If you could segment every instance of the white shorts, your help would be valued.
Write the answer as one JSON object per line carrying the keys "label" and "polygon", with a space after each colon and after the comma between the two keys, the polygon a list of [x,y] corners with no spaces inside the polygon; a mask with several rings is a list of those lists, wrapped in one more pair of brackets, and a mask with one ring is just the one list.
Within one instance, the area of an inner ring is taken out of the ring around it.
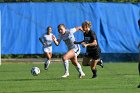
{"label": "white shorts", "polygon": [[44,47],[43,50],[46,54],[46,52],[51,52],[52,54],[52,46],[48,46],[50,47]]}
{"label": "white shorts", "polygon": [[78,56],[79,55],[81,50],[80,47],[75,48],[73,49],[75,53],[75,56]]}

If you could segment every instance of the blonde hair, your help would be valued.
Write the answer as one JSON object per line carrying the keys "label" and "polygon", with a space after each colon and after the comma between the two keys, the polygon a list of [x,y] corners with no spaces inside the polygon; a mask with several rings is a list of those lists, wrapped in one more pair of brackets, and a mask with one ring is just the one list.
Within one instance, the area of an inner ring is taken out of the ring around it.
{"label": "blonde hair", "polygon": [[85,26],[89,27],[90,29],[92,25],[93,24],[89,21],[86,21],[82,23],[82,27]]}

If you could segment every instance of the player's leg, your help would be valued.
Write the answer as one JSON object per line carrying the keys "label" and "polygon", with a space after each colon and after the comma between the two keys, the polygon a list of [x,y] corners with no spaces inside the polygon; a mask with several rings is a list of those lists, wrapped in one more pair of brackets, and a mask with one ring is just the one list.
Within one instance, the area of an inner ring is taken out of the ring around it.
{"label": "player's leg", "polygon": [[52,53],[51,52],[48,52],[44,53],[44,54],[46,58],[44,65],[44,69],[47,70],[50,64],[50,61],[52,57]]}
{"label": "player's leg", "polygon": [[[139,77],[140,75],[140,42],[138,46],[139,50],[139,61],[138,65]],[[139,82],[138,88],[140,88],[140,84]]]}
{"label": "player's leg", "polygon": [[76,55],[73,54],[75,53],[73,52],[75,51],[71,50],[67,52],[62,58],[65,70],[64,75],[61,77],[65,77],[64,78],[69,76],[69,64],[68,60]]}
{"label": "player's leg", "polygon": [[94,50],[91,54],[88,55],[93,57],[91,58],[93,59],[91,64],[91,68],[93,75],[92,79],[93,78],[96,78],[97,76],[97,71],[96,66],[100,59],[100,52],[101,54],[100,49],[98,49]]}
{"label": "player's leg", "polygon": [[[139,59],[138,67],[139,73],[140,76],[140,57]],[[140,84],[139,83],[138,88],[140,88]]]}
{"label": "player's leg", "polygon": [[104,62],[100,59],[97,64],[98,65],[102,67],[103,68],[104,67],[103,63]]}
{"label": "player's leg", "polygon": [[79,73],[79,78],[82,78],[84,75],[85,77],[85,75],[80,64],[79,62],[78,64],[77,57],[78,56],[74,56],[74,57],[70,59],[72,63],[75,67]]}
{"label": "player's leg", "polygon": [[103,66],[103,61],[101,59],[101,49],[100,48],[95,51],[99,53],[97,55],[99,56],[99,60],[97,64],[98,65],[102,67],[103,69],[104,64]]}
{"label": "player's leg", "polygon": [[92,78],[96,78],[97,76],[97,71],[96,66],[99,60],[92,60],[91,65],[91,69],[93,74]]}
{"label": "player's leg", "polygon": [[52,47],[45,47],[44,50],[44,54],[46,58],[44,65],[44,69],[47,70],[50,64],[50,60],[52,57]]}
{"label": "player's leg", "polygon": [[[140,76],[140,61],[138,65],[139,74]],[[140,84],[139,83],[138,88],[140,88]]]}
{"label": "player's leg", "polygon": [[84,56],[83,58],[82,65],[85,66],[90,66],[91,62],[90,64],[91,61],[91,58],[89,57]]}

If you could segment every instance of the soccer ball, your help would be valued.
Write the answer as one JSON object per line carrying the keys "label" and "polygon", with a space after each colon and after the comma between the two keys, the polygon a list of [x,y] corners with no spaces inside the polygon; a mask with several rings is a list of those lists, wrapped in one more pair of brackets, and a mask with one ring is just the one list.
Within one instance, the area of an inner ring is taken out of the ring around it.
{"label": "soccer ball", "polygon": [[40,69],[37,67],[32,67],[31,72],[31,74],[34,76],[38,76],[36,75],[40,74]]}

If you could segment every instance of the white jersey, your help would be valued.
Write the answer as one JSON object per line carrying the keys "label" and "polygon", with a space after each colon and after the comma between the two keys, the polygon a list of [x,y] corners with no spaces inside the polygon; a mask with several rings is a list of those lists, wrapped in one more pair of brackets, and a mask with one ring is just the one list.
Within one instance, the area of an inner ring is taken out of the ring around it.
{"label": "white jersey", "polygon": [[52,42],[53,44],[52,36],[55,36],[51,33],[50,35],[44,34],[40,37],[42,40],[46,45],[47,46],[43,46],[44,50],[43,48],[44,52],[52,52]]}
{"label": "white jersey", "polygon": [[60,42],[62,39],[64,41],[68,48],[68,50],[75,49],[80,49],[79,45],[78,44],[74,44],[75,39],[74,34],[76,31],[76,29],[74,28],[69,30],[68,30],[64,33],[66,34],[59,34],[58,40],[59,38]]}
{"label": "white jersey", "polygon": [[47,47],[52,46],[53,40],[52,41],[52,36],[55,36],[51,33],[50,35],[45,34],[41,36],[41,38],[46,45],[45,47],[46,47],[49,46]]}

